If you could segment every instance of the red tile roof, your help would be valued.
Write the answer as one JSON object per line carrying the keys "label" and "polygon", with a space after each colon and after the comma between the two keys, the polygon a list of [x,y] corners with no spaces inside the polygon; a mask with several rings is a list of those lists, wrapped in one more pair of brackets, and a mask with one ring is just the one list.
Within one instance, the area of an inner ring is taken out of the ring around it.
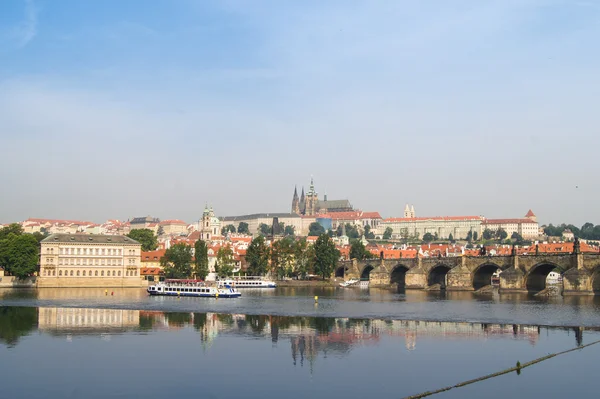
{"label": "red tile roof", "polygon": [[187,223],[183,221],[175,219],[173,220],[165,220],[160,222],[159,224],[164,226],[165,225],[187,225]]}
{"label": "red tile roof", "polygon": [[529,210],[525,216],[526,217],[535,217],[535,215],[530,208]]}
{"label": "red tile roof", "polygon": [[532,224],[537,223],[529,219],[522,219],[516,218],[518,219],[487,219],[483,221],[483,224]]}
{"label": "red tile roof", "polygon": [[427,221],[455,221],[478,220],[483,220],[483,217],[479,216],[439,216],[437,217],[426,217],[404,218],[389,218],[382,221],[385,222],[406,222]]}
{"label": "red tile roof", "polygon": [[160,249],[162,250],[148,251],[142,251],[141,254],[141,261],[143,262],[147,262],[160,260],[161,257],[165,255],[166,250],[164,249]]}
{"label": "red tile roof", "polygon": [[144,268],[140,268],[140,275],[144,276],[145,275],[160,275],[162,272],[163,271],[159,268],[148,268],[142,267]]}
{"label": "red tile roof", "polygon": [[316,216],[319,218],[330,218],[333,220],[350,220],[373,219],[381,219],[380,213],[376,212],[348,211],[350,212],[332,212]]}

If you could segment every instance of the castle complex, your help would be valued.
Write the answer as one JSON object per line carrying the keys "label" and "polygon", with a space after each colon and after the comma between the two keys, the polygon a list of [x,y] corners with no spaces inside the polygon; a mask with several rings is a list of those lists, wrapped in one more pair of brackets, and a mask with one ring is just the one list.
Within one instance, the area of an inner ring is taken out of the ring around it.
{"label": "castle complex", "polygon": [[300,215],[304,215],[308,216],[328,213],[329,212],[346,212],[354,210],[352,206],[348,200],[333,200],[329,201],[325,195],[324,197],[324,201],[319,201],[317,192],[315,190],[313,178],[311,181],[309,191],[305,194],[303,186],[300,197],[298,196],[297,187],[294,190],[292,202],[291,212]]}

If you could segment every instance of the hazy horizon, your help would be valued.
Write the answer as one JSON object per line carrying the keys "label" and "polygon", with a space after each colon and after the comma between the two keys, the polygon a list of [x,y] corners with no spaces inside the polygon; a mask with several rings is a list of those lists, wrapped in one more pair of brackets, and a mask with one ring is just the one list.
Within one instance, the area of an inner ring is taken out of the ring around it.
{"label": "hazy horizon", "polygon": [[209,1],[181,0],[80,2],[75,0],[10,0],[0,3],[0,162],[1,174],[0,223],[20,221],[30,217],[102,221],[150,215],[164,219],[198,220],[207,203],[221,216],[290,211],[294,186],[308,188],[312,174],[320,198],[347,199],[359,210],[380,212],[383,217],[402,216],[405,203],[414,204],[417,216],[482,215],[489,218],[521,218],[531,208],[541,224],[600,222],[600,213],[592,199],[600,194],[595,154],[600,142],[600,116],[595,109],[600,89],[598,41],[600,37],[600,1],[529,0],[385,1]]}

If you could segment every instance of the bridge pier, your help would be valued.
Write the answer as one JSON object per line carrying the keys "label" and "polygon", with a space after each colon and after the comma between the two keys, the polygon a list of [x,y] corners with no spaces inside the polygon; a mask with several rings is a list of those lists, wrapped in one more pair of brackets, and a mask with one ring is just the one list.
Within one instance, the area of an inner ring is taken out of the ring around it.
{"label": "bridge pier", "polygon": [[447,273],[447,281],[446,290],[453,291],[474,291],[473,283],[472,274],[470,270],[465,266],[463,262],[460,266],[452,269]]}
{"label": "bridge pier", "polygon": [[517,267],[512,266],[499,274],[500,281],[499,292],[527,292],[527,289],[525,279],[525,274]]}
{"label": "bridge pier", "polygon": [[579,269],[573,268],[566,271],[563,275],[563,295],[594,295],[594,291],[592,285],[592,280],[593,274],[585,269]]}
{"label": "bridge pier", "polygon": [[410,270],[406,272],[405,281],[405,289],[423,289],[427,288],[428,284],[427,279],[428,281],[428,274],[424,269],[419,266]]}

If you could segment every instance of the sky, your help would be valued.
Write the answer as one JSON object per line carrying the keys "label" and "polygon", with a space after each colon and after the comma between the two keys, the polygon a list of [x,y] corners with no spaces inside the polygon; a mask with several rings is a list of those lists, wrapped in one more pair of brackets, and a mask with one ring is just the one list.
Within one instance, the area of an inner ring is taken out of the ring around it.
{"label": "sky", "polygon": [[208,203],[221,216],[265,212],[289,212],[295,185],[308,187],[312,175],[320,198],[349,199],[356,209],[380,212],[383,217],[401,216],[406,202],[414,205],[417,216],[480,215],[490,218],[522,217],[531,208],[541,223],[600,223],[599,133],[600,63],[600,0],[339,0],[273,1],[152,0],[0,0],[0,224],[33,217],[101,221],[149,215],[163,219],[197,220]]}

